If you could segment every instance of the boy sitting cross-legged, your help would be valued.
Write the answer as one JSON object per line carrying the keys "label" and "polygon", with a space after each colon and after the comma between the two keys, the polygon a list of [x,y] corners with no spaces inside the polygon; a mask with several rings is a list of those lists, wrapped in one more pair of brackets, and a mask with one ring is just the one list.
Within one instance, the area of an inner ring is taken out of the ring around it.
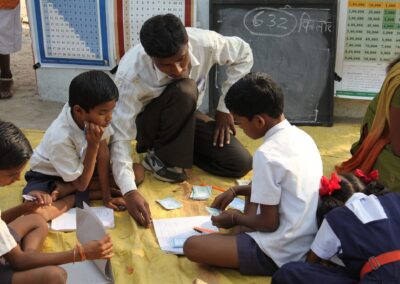
{"label": "boy sitting cross-legged", "polygon": [[222,234],[213,234],[191,237],[184,243],[184,253],[192,261],[223,267],[239,269],[242,274],[257,275],[272,275],[281,265],[294,260],[304,260],[317,229],[315,213],[317,208],[319,183],[322,172],[322,161],[318,150],[312,138],[303,131],[292,125],[286,120],[283,111],[283,92],[268,75],[261,73],[250,73],[235,83],[229,90],[224,101],[239,126],[252,139],[263,139],[263,143],[255,152],[253,158],[253,173],[252,184],[248,186],[235,186],[216,197],[211,207],[224,210],[237,194],[247,197],[244,214],[231,210],[223,211],[220,215],[211,217],[214,225],[224,228],[230,228],[236,225],[246,228],[252,232],[226,235]]}
{"label": "boy sitting cross-legged", "polygon": [[[82,200],[102,198],[105,206],[115,209],[126,204],[121,197],[112,198],[110,186],[110,161],[108,143],[109,137],[114,133],[110,125],[113,110],[119,97],[118,90],[113,81],[108,75],[101,71],[88,71],[79,75],[72,80],[69,89],[69,100],[59,115],[47,130],[41,142],[34,152],[30,162],[31,169],[26,173],[25,177],[27,184],[23,191],[25,195],[31,192],[44,192],[48,194],[53,202],[48,208],[43,208],[38,211],[47,221],[56,217],[75,204],[80,205]],[[136,177],[140,184],[144,174],[140,167],[136,167]],[[96,172],[98,177],[93,178]],[[91,190],[102,190],[97,192]]]}

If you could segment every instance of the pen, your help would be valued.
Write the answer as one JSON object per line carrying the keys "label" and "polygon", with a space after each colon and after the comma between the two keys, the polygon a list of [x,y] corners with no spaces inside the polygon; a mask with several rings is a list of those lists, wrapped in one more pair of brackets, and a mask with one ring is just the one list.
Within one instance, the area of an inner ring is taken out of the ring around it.
{"label": "pen", "polygon": [[28,201],[35,201],[37,198],[33,196],[29,195],[22,195],[23,199],[24,199]]}
{"label": "pen", "polygon": [[203,183],[199,184],[202,186],[211,186],[213,189],[223,192],[227,191],[226,190],[220,187],[212,185],[208,185]]}
{"label": "pen", "polygon": [[200,233],[218,233],[218,231],[213,230],[205,228],[199,227],[195,227],[197,226],[193,227],[193,231],[194,230]]}

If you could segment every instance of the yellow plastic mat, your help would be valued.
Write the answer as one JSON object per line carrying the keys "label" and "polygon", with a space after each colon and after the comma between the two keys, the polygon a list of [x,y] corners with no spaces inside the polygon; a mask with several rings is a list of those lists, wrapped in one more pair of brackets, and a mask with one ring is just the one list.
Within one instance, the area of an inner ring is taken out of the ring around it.
{"label": "yellow plastic mat", "polygon": [[[114,246],[114,256],[111,260],[115,279],[117,284],[134,283],[192,283],[196,280],[201,280],[207,283],[269,283],[271,278],[242,276],[239,272],[229,269],[216,268],[194,263],[184,257],[164,253],[160,249],[153,229],[145,229],[137,225],[127,212],[115,212],[115,219],[116,228],[108,231],[112,238]],[[212,199],[205,201],[194,201],[189,199],[191,186],[204,183],[226,188],[235,184],[235,180],[213,176],[195,167],[188,171],[189,181],[179,184],[173,184],[157,181],[148,172],[143,184],[138,188],[150,205],[153,219],[204,215],[208,215],[204,208],[212,203]],[[315,139],[324,162],[324,170],[325,176],[332,171],[334,165],[349,157],[350,144],[358,138],[359,126],[351,124],[337,124],[333,127],[301,127]],[[43,252],[52,252],[70,249],[75,245],[76,236],[74,232],[64,233],[50,231],[43,248]],[[10,186],[0,189],[0,209],[5,210],[21,202],[21,192],[25,183],[24,179]],[[167,211],[161,208],[154,200],[172,196],[183,203],[183,208],[171,211]],[[237,135],[240,140],[251,153],[261,144],[261,140],[254,141],[247,137],[239,130]],[[43,131],[23,130],[34,148],[36,147],[43,135]],[[251,179],[251,172],[245,177]],[[219,193],[214,191],[212,195],[216,196]],[[101,201],[93,203],[100,206]],[[143,157],[134,157],[138,161]]]}

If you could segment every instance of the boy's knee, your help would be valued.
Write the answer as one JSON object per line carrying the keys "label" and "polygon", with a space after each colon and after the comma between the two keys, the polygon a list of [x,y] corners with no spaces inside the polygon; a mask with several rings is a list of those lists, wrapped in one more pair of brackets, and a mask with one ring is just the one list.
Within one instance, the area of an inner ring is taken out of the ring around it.
{"label": "boy's knee", "polygon": [[181,108],[185,110],[188,109],[196,108],[197,103],[198,91],[196,83],[194,80],[186,78],[187,79],[184,79],[180,80],[173,84],[169,90],[172,94],[173,98],[179,102]]}
{"label": "boy's knee", "polygon": [[52,266],[51,268],[50,266],[47,272],[47,276],[46,277],[49,281],[48,283],[58,283],[62,284],[66,283],[67,279],[67,273],[63,268],[55,266]]}
{"label": "boy's knee", "polygon": [[48,232],[48,225],[45,219],[42,215],[35,213],[27,215],[26,216],[27,220],[26,221],[30,224],[36,229],[40,229],[43,233],[47,234]]}

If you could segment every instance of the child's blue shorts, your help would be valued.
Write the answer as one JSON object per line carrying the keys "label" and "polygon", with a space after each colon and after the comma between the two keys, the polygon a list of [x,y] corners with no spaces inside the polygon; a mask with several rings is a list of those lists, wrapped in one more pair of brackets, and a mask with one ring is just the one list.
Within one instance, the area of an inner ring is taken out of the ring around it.
{"label": "child's blue shorts", "polygon": [[263,252],[259,247],[252,237],[245,233],[242,233],[237,235],[236,239],[239,263],[239,269],[241,274],[248,275],[261,275],[272,276],[279,268],[272,259]]}

